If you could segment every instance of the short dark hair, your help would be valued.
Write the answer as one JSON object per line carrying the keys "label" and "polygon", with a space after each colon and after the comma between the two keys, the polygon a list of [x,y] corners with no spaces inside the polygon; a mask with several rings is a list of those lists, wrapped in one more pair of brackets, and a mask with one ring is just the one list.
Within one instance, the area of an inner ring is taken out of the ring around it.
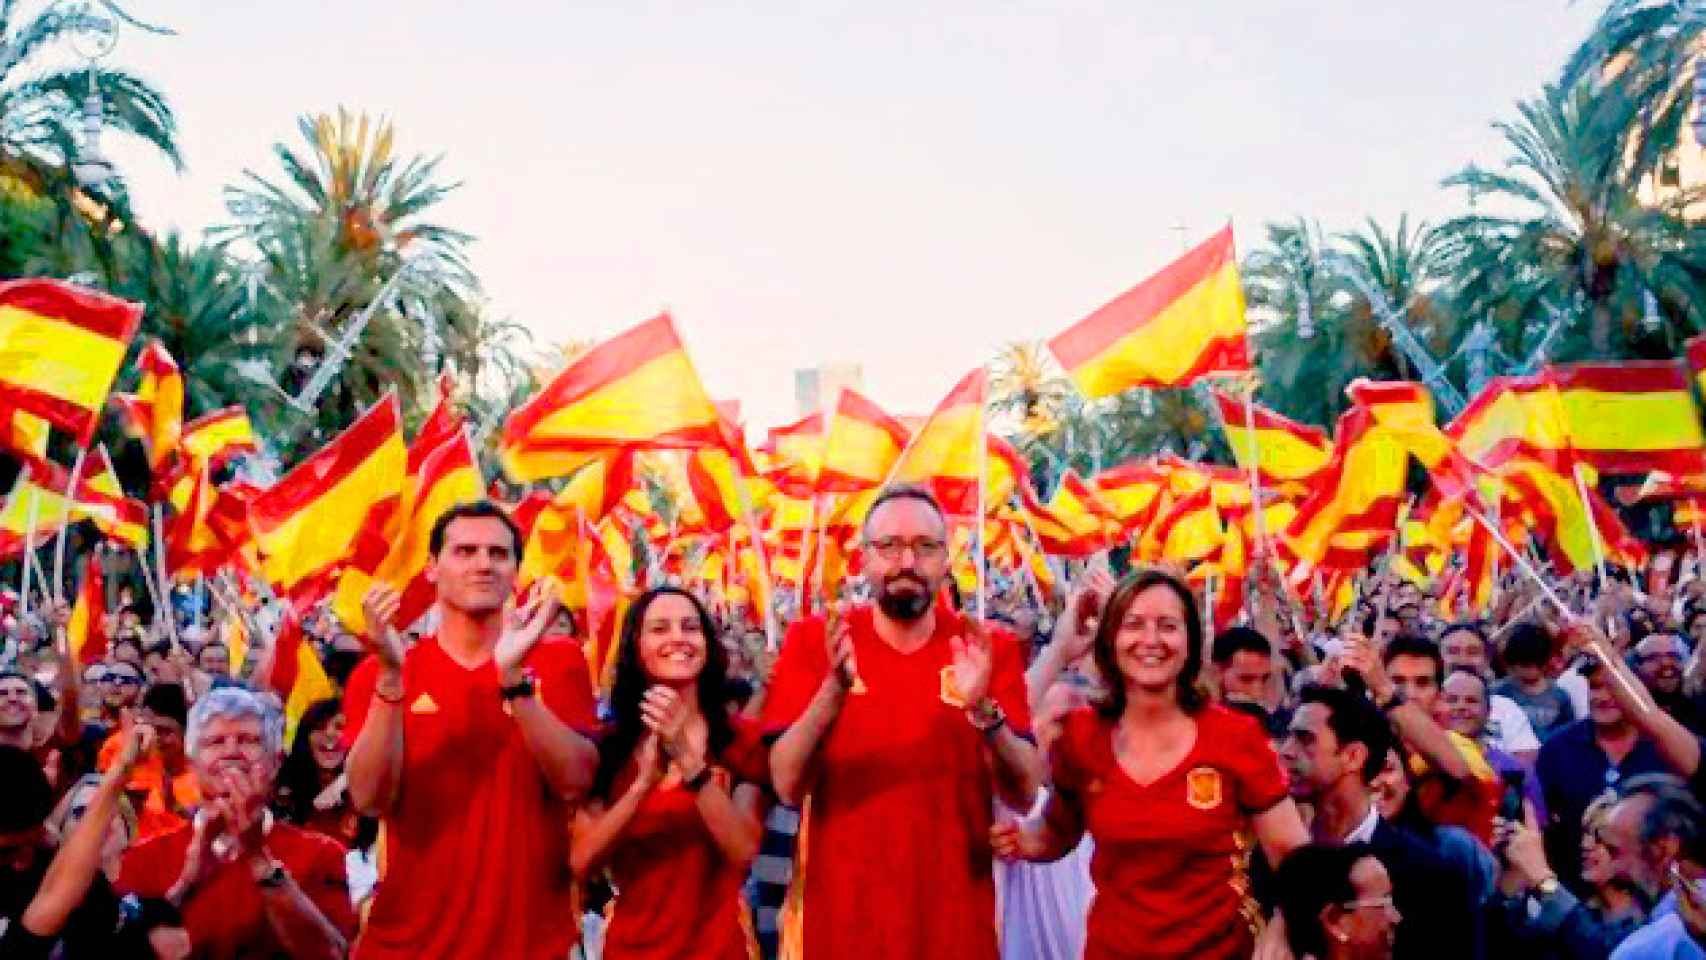
{"label": "short dark hair", "polygon": [[1436,684],[1443,681],[1444,671],[1444,662],[1439,645],[1432,640],[1412,634],[1399,634],[1389,641],[1382,655],[1383,664],[1389,665],[1398,655],[1430,659],[1434,667],[1434,677]]}
{"label": "short dark hair", "polygon": [[925,486],[909,483],[896,483],[884,487],[877,495],[866,510],[865,517],[861,524],[861,535],[865,531],[871,518],[879,508],[889,502],[899,500],[914,500],[926,504],[933,510],[946,527],[947,521],[946,513],[937,498]]}
{"label": "short dark hair", "polygon": [[1280,911],[1285,917],[1288,942],[1295,956],[1327,956],[1327,936],[1320,919],[1321,912],[1329,906],[1346,904],[1357,898],[1351,875],[1356,863],[1376,855],[1366,843],[1354,842],[1343,845],[1319,842],[1310,842],[1298,847],[1281,863],[1276,872],[1274,887],[1278,895]]}
{"label": "short dark hair", "polygon": [[1681,855],[1696,864],[1706,865],[1706,811],[1690,792],[1680,784],[1651,791],[1653,800],[1643,819],[1640,832],[1643,843],[1651,843],[1664,838],[1675,838],[1678,842]]}
{"label": "short dark hair", "polygon": [[1219,633],[1213,641],[1211,659],[1217,666],[1224,666],[1229,663],[1237,653],[1244,652],[1268,656],[1273,656],[1273,645],[1262,633],[1248,626],[1233,626]]}
{"label": "short dark hair", "polygon": [[5,790],[0,790],[0,832],[17,833],[37,828],[46,820],[54,805],[53,791],[41,766],[28,751],[8,746],[0,748],[0,783],[6,784]]}
{"label": "short dark hair", "polygon": [[1484,697],[1490,697],[1491,693],[1490,683],[1487,676],[1481,672],[1465,665],[1460,664],[1451,668],[1446,676],[1448,680],[1450,676],[1461,674],[1475,678],[1481,683]]}
{"label": "short dark hair", "polygon": [[143,694],[141,706],[162,717],[176,721],[180,726],[187,725],[188,702],[183,686],[174,682],[159,682],[149,686]]}
{"label": "short dark hair", "polygon": [[1189,586],[1175,574],[1159,568],[1139,568],[1130,573],[1112,591],[1101,612],[1092,647],[1093,660],[1102,676],[1107,691],[1099,706],[1103,715],[1114,719],[1122,715],[1126,705],[1125,685],[1118,666],[1115,643],[1128,609],[1139,594],[1158,586],[1168,589],[1178,598],[1183,608],[1186,633],[1185,661],[1177,681],[1177,696],[1180,707],[1187,713],[1195,713],[1206,701],[1197,683],[1202,667],[1204,630],[1196,600]]}
{"label": "short dark hair", "polygon": [[1361,743],[1368,753],[1361,772],[1365,783],[1372,781],[1382,771],[1388,751],[1396,744],[1387,721],[1367,698],[1337,687],[1309,683],[1299,695],[1299,704],[1318,703],[1328,710],[1328,723],[1341,747],[1351,743]]}
{"label": "short dark hair", "polygon": [[498,504],[489,500],[480,500],[461,503],[451,507],[439,516],[432,527],[429,538],[429,554],[435,558],[442,552],[447,527],[458,519],[487,518],[500,520],[511,534],[516,562],[521,560],[524,546],[522,533],[519,527],[506,511]]}
{"label": "short dark hair", "polygon": [[1544,629],[1530,621],[1522,621],[1513,626],[1502,647],[1502,658],[1507,666],[1544,666],[1552,657],[1553,641]]}

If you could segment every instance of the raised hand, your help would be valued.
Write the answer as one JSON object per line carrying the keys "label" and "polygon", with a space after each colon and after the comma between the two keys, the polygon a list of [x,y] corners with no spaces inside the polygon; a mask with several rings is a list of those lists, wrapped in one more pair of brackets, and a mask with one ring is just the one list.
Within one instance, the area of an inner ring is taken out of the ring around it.
{"label": "raised hand", "polygon": [[998,820],[991,826],[989,836],[992,849],[997,856],[1009,860],[1039,860],[1045,852],[1040,835],[1037,831],[1027,828],[1010,816]]}
{"label": "raised hand", "polygon": [[979,703],[988,696],[993,667],[993,643],[986,629],[981,623],[967,619],[966,637],[955,637],[950,640],[954,685],[966,705],[971,706]]}
{"label": "raised hand", "polygon": [[692,717],[692,712],[682,697],[674,690],[666,686],[655,685],[646,690],[641,703],[641,717],[648,730],[655,735],[662,749],[682,767],[696,766],[698,758],[690,740],[688,728]]}
{"label": "raised hand", "polygon": [[1100,615],[1115,585],[1113,576],[1104,566],[1092,566],[1075,586],[1067,601],[1061,627],[1062,656],[1065,663],[1075,662],[1090,652],[1098,626]]}
{"label": "raised hand", "polygon": [[400,609],[401,594],[388,584],[377,583],[364,594],[362,603],[367,629],[361,640],[382,666],[391,669],[400,669],[403,661],[403,644],[394,625],[394,619]]}
{"label": "raised hand", "polygon": [[831,670],[844,690],[852,690],[862,687],[855,657],[851,628],[838,610],[833,610],[826,624],[825,635],[827,656]]}
{"label": "raised hand", "polygon": [[560,603],[557,581],[552,577],[545,577],[535,582],[528,590],[521,603],[508,613],[504,630],[494,650],[494,662],[501,677],[513,679],[529,653],[556,616]]}
{"label": "raised hand", "polygon": [[655,732],[648,732],[640,741],[635,752],[635,760],[637,775],[632,789],[646,791],[656,786],[663,778],[667,769],[668,759]]}
{"label": "raised hand", "polygon": [[131,724],[125,732],[120,751],[111,768],[120,779],[127,780],[138,762],[152,750],[156,737],[156,732],[152,726],[144,723]]}

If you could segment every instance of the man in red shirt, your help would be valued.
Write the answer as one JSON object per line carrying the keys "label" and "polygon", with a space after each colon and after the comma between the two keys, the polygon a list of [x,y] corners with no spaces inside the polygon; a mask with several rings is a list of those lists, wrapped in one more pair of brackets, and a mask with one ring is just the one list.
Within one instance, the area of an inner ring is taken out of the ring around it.
{"label": "man in red shirt", "polygon": [[520,532],[500,507],[484,502],[454,507],[438,519],[431,536],[428,575],[437,586],[440,630],[404,653],[392,621],[399,605],[396,591],[378,587],[365,599],[373,653],[352,675],[346,697],[349,795],[361,813],[382,817],[384,856],[377,893],[352,955],[358,958],[561,958],[567,954],[575,933],[567,847],[569,804],[590,786],[598,759],[593,744],[574,729],[591,730],[595,722],[588,668],[577,644],[567,639],[539,641],[557,609],[552,581],[542,581],[513,614],[507,613],[521,552]]}
{"label": "man in red shirt", "polygon": [[774,786],[786,802],[806,800],[794,902],[803,915],[794,954],[811,958],[996,957],[995,899],[989,834],[995,790],[1014,808],[1029,808],[1041,779],[1041,763],[1031,741],[1023,668],[1017,642],[935,603],[949,571],[946,519],[934,498],[919,488],[897,487],[880,494],[867,514],[864,531],[864,575],[873,588],[875,607],[853,609],[830,629],[820,617],[792,624],[772,679],[765,726],[777,739],[771,756]]}
{"label": "man in red shirt", "polygon": [[190,712],[186,739],[203,802],[194,820],[133,847],[124,857],[116,887],[121,893],[167,900],[180,910],[193,952],[199,956],[341,958],[356,924],[346,887],[343,846],[332,839],[273,820],[268,810],[279,766],[282,718],[245,687],[212,688]]}

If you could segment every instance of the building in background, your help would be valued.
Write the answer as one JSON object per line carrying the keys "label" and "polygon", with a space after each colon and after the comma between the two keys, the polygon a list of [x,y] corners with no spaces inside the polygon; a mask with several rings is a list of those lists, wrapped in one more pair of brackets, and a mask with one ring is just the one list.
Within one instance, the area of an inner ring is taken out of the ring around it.
{"label": "building in background", "polygon": [[806,417],[834,405],[842,389],[863,390],[862,365],[850,364],[825,364],[815,367],[795,370],[795,388],[797,413],[799,417]]}

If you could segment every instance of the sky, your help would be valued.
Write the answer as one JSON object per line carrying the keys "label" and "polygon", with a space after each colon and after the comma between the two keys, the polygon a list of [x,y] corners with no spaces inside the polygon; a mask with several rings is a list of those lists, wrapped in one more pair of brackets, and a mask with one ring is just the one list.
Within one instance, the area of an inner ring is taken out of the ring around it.
{"label": "sky", "polygon": [[736,4],[465,2],[442,0],[127,0],[131,12],[179,32],[169,39],[125,32],[108,62],[139,72],[165,91],[178,115],[187,169],[181,174],[133,145],[113,145],[145,225],[194,233],[225,218],[220,190],[250,170],[277,176],[271,144],[296,139],[296,116],[343,106],[391,117],[404,152],[443,154],[442,175],[463,185],[434,212],[434,220],[476,235],[471,257],[495,313],[529,327],[538,343],[601,339],[667,309],[671,312],[713,397],[738,397],[754,430],[794,418],[793,370],[822,363],[861,363],[867,394],[895,414],[925,413],[963,374],[1013,340],[1048,338],[1231,220],[1244,250],[1258,242],[1264,223],[1306,215],[1332,230],[1456,213],[1462,200],[1438,183],[1471,161],[1499,165],[1508,154],[1490,124],[1541,90],[1600,9],[1587,0],[1316,0],[1065,3],[828,2]]}

